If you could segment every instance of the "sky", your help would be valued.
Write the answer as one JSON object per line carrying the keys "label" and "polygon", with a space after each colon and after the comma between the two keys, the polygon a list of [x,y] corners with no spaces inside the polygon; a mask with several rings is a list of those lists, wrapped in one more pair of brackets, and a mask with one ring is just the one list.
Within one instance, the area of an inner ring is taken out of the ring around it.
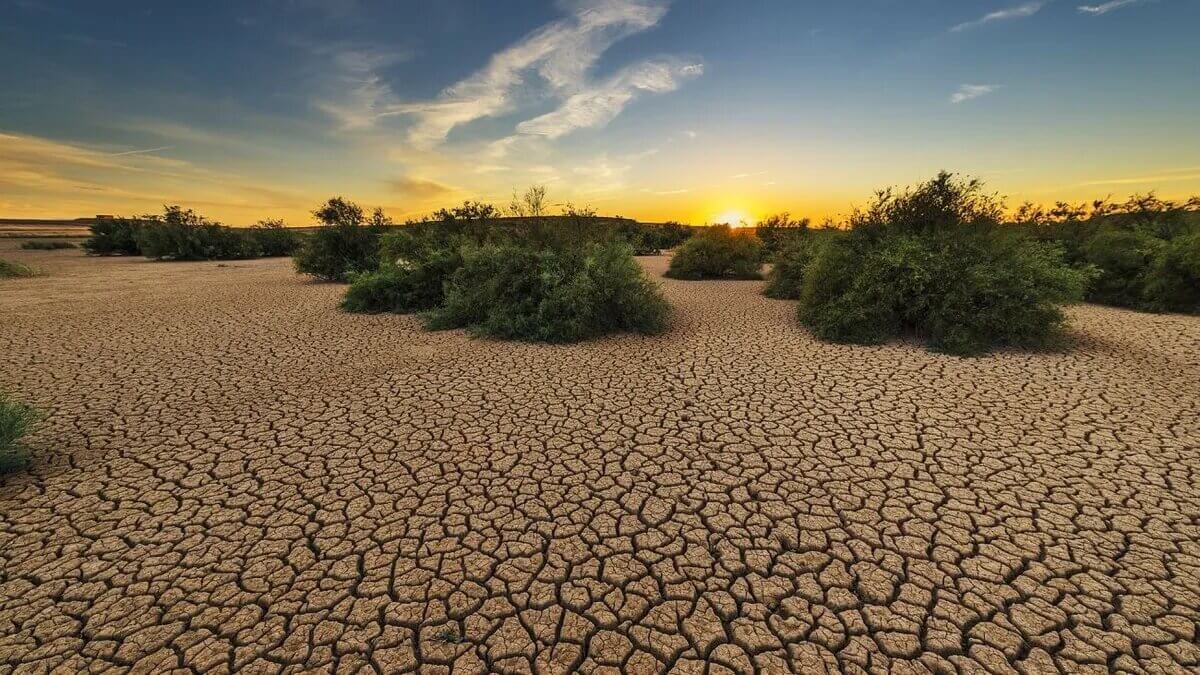
{"label": "sky", "polygon": [[781,210],[820,220],[865,204],[877,188],[915,183],[943,169],[981,178],[1011,203],[1087,200],[1154,190],[1166,198],[1200,194],[1200,82],[1200,0],[672,0],[287,0],[179,2],[0,0],[0,217],[52,218],[154,212],[176,203],[235,226],[275,217],[303,226],[321,201],[338,194],[404,221],[471,198],[503,205],[530,184],[546,185],[552,204],[590,207],[603,214],[697,223],[756,219]]}

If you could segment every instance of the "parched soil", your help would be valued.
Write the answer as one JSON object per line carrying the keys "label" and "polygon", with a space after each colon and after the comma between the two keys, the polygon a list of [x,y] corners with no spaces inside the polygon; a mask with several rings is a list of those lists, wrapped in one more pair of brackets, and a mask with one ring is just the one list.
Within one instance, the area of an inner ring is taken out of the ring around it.
{"label": "parched soil", "polygon": [[49,419],[31,438],[38,457],[32,471],[0,482],[0,671],[193,668],[200,671],[651,672],[768,672],[1196,672],[1200,658],[1200,318],[1150,315],[1090,306],[1071,309],[1074,343],[1070,351],[958,359],[903,344],[869,348],[819,344],[795,323],[792,304],[762,298],[760,282],[663,282],[678,315],[669,334],[560,346],[504,343],[423,331],[415,317],[345,315],[335,308],[342,287],[305,282],[285,260],[175,264],[85,257],[78,251],[24,252],[0,242],[0,255],[46,268],[51,276],[0,282],[0,384],[48,410]]}

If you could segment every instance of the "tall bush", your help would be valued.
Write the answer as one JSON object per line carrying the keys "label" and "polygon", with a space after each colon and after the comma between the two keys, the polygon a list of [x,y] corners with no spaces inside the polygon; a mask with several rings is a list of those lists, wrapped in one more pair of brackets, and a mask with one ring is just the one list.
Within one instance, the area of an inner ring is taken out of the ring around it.
{"label": "tall bush", "polygon": [[835,341],[872,344],[909,334],[923,338],[935,350],[962,355],[982,353],[999,346],[1042,346],[1054,339],[1065,319],[1059,305],[1080,299],[1091,273],[1068,266],[1056,245],[1032,240],[998,225],[1002,209],[998,199],[983,192],[979,181],[964,181],[944,173],[912,190],[899,193],[883,191],[867,211],[854,214],[848,234],[828,240],[805,271],[798,311],[800,320],[819,337]]}
{"label": "tall bush", "polygon": [[323,225],[307,237],[294,256],[294,263],[298,272],[326,281],[345,282],[353,275],[376,270],[379,264],[379,243],[381,235],[393,223],[377,208],[369,220],[365,218],[361,207],[340,197],[334,197],[313,213]]}
{"label": "tall bush", "polygon": [[677,250],[670,263],[666,276],[671,278],[687,280],[714,279],[761,279],[760,271],[762,263],[762,246],[757,237],[751,231],[737,231],[727,225],[718,225],[705,228],[691,237]]}
{"label": "tall bush", "polygon": [[813,260],[821,244],[832,235],[817,235],[807,230],[792,234],[779,244],[772,258],[774,262],[767,276],[768,282],[764,290],[766,296],[777,299],[797,300],[800,296],[806,271]]}

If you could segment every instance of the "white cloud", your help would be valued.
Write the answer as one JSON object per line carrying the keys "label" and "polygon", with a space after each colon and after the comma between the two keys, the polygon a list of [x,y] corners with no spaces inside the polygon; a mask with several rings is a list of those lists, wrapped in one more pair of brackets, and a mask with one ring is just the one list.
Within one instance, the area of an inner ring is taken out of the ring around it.
{"label": "white cloud", "polygon": [[1043,0],[1037,0],[991,12],[978,19],[959,24],[951,28],[951,32],[958,32],[994,22],[1028,17],[1038,13],[1047,3]]}
{"label": "white cloud", "polygon": [[992,93],[999,89],[999,85],[983,85],[963,84],[951,95],[950,100],[951,103],[957,104],[972,100]]}
{"label": "white cloud", "polygon": [[517,131],[519,136],[536,136],[552,139],[558,138],[578,129],[603,126],[619,115],[622,110],[641,93],[661,93],[673,91],[686,79],[698,76],[704,72],[702,64],[665,60],[641,62],[624,69],[604,82],[589,85],[566,99],[558,109],[518,124]]}
{"label": "white cloud", "polygon": [[695,130],[685,130],[681,133],[688,138],[693,140],[697,138],[698,134]]}
{"label": "white cloud", "polygon": [[656,26],[668,10],[664,1],[657,0],[594,0],[571,3],[570,17],[545,25],[511,46],[493,55],[485,67],[467,78],[447,88],[435,100],[393,105],[382,115],[412,115],[416,119],[408,134],[410,142],[419,147],[431,147],[443,141],[455,127],[482,118],[509,112],[516,107],[515,95],[525,82],[527,72],[535,72],[553,97],[567,99],[590,91],[588,74],[601,55],[617,40]]}
{"label": "white cloud", "polygon": [[1082,5],[1077,8],[1080,13],[1095,15],[1102,15],[1117,9],[1137,4],[1141,4],[1147,0],[1113,0],[1097,5]]}

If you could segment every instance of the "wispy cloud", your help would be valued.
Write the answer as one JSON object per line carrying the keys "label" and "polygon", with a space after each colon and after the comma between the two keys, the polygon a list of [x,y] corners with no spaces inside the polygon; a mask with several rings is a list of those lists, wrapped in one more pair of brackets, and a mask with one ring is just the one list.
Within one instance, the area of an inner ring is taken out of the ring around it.
{"label": "wispy cloud", "polygon": [[703,64],[664,59],[639,63],[624,69],[605,81],[589,85],[566,99],[559,108],[549,113],[524,121],[517,126],[518,135],[555,139],[582,128],[603,126],[619,115],[626,106],[642,93],[661,93],[674,91],[687,79],[701,75],[703,71]]}
{"label": "wispy cloud", "polygon": [[[657,25],[667,11],[666,3],[655,0],[599,0],[574,3],[570,16],[543,26],[516,43],[494,55],[483,69],[446,89],[433,101],[396,105],[387,114],[410,114],[417,119],[407,134],[411,143],[419,147],[430,147],[443,141],[454,128],[478,119],[508,112],[516,107],[516,92],[524,84],[527,72],[535,72],[553,96],[565,99],[575,115],[583,114],[577,109],[595,88],[589,85],[588,74],[601,55],[616,41]],[[543,116],[548,119],[531,120],[527,129],[546,125],[563,126],[566,120]],[[601,97],[592,97],[592,102],[611,109]]]}
{"label": "wispy cloud", "polygon": [[950,96],[950,102],[954,104],[958,104],[985,96],[996,91],[1001,86],[989,84],[985,85],[963,84]]}
{"label": "wispy cloud", "polygon": [[950,32],[959,32],[991,23],[996,22],[1028,17],[1038,13],[1047,3],[1043,0],[1037,0],[991,12],[977,19],[958,24],[951,28]]}
{"label": "wispy cloud", "polygon": [[1200,166],[1176,169],[1166,169],[1155,175],[1116,178],[1090,181],[1079,184],[1085,186],[1118,185],[1155,184],[1168,182],[1187,181],[1200,179]]}
{"label": "wispy cloud", "polygon": [[1080,13],[1094,15],[1102,15],[1118,9],[1138,4],[1142,4],[1148,0],[1113,0],[1096,5],[1083,5],[1076,7]]}
{"label": "wispy cloud", "polygon": [[734,174],[728,177],[734,180],[738,180],[747,178],[752,177],[765,175],[768,172],[764,171],[757,171],[759,172],[743,173]]}
{"label": "wispy cloud", "polygon": [[356,46],[335,45],[312,49],[313,53],[331,60],[335,69],[334,79],[336,92],[331,96],[317,100],[314,105],[338,122],[341,129],[359,129],[372,126],[379,117],[386,114],[399,102],[379,71],[404,59],[408,55],[390,50]]}
{"label": "wispy cloud", "polygon": [[135,155],[148,154],[162,151],[172,149],[174,146],[160,146],[158,147],[140,149],[111,153],[107,156],[114,157],[128,156]]}
{"label": "wispy cloud", "polygon": [[445,195],[454,191],[453,188],[434,181],[408,176],[389,181],[388,186],[392,192],[406,198],[417,200],[427,200]]}

